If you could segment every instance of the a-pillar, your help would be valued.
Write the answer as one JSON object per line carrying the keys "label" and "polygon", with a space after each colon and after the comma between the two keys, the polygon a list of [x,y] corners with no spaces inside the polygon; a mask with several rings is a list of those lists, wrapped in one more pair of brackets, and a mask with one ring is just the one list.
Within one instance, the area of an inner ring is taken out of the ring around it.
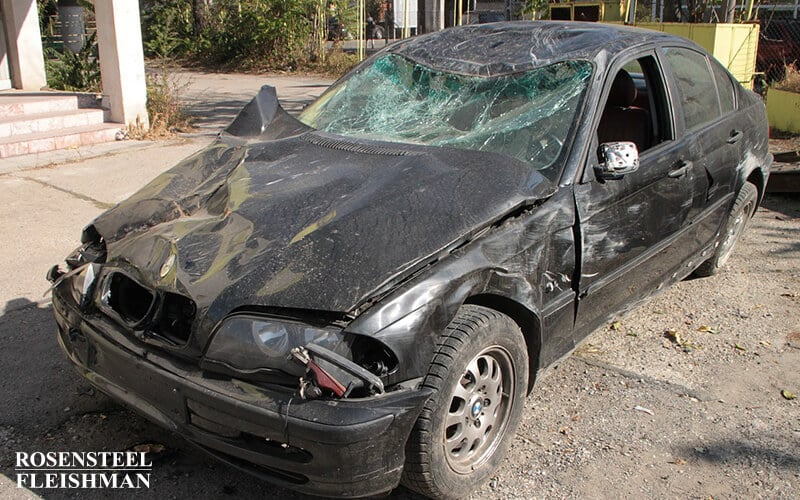
{"label": "a-pillar", "polygon": [[110,111],[110,121],[141,127],[146,130],[149,126],[149,122],[146,107],[146,82],[138,0],[103,0],[94,3],[103,94],[103,106]]}
{"label": "a-pillar", "polygon": [[46,85],[46,76],[36,0],[0,0],[2,4],[2,14],[5,34],[8,44],[6,48],[13,87],[25,90],[39,90]]}

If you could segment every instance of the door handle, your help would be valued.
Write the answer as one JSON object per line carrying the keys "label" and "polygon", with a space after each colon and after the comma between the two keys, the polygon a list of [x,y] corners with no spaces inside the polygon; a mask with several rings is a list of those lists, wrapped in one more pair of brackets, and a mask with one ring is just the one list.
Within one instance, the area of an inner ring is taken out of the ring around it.
{"label": "door handle", "polygon": [[734,144],[740,140],[743,136],[743,132],[739,130],[732,130],[730,135],[726,142],[729,144]]}
{"label": "door handle", "polygon": [[673,170],[668,173],[668,177],[673,178],[681,178],[685,176],[692,165],[692,162],[690,161],[681,160],[679,163],[677,168]]}

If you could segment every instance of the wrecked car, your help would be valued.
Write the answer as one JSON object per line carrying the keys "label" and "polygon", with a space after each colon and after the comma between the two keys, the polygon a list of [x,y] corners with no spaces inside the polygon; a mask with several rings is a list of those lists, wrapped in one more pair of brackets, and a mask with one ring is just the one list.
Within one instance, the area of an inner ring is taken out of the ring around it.
{"label": "wrecked car", "polygon": [[687,40],[656,32],[611,25],[549,22],[515,22],[455,28],[398,42],[377,53],[337,82],[294,118],[281,109],[274,89],[266,86],[211,145],[180,163],[86,226],[79,248],[49,272],[59,341],[71,362],[95,387],[224,461],[280,485],[311,494],[355,497],[387,492],[401,484],[430,497],[462,497],[482,484],[500,464],[522,416],[524,399],[546,369],[571,352],[592,331],[645,298],[691,274],[712,275],[724,265],[762,197],[771,164],[764,105],[712,57]]}

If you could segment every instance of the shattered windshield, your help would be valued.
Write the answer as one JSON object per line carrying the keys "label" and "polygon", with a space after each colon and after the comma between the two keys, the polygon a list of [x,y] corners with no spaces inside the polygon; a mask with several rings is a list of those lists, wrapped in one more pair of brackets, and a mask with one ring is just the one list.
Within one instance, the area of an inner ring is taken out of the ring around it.
{"label": "shattered windshield", "polygon": [[[378,58],[332,88],[302,112],[299,117],[302,122],[318,130],[346,136],[386,141],[452,147],[502,153],[529,163],[539,170],[547,170],[560,155],[575,121],[577,111],[591,73],[591,64],[585,61],[565,61],[521,73],[494,77],[487,77],[450,73],[432,69],[395,54],[387,54]],[[550,172],[549,178],[559,173]]]}

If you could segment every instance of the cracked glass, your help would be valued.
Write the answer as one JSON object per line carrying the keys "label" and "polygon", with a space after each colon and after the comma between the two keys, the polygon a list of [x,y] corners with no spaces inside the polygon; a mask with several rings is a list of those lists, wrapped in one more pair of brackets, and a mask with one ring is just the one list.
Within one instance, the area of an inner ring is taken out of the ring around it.
{"label": "cracked glass", "polygon": [[343,136],[402,143],[451,147],[504,154],[528,163],[552,179],[558,175],[553,166],[562,153],[575,123],[578,109],[593,69],[588,61],[564,61],[520,73],[490,77],[451,73],[431,68],[395,54],[387,54],[377,58],[334,86],[300,114],[300,121],[318,130]]}

